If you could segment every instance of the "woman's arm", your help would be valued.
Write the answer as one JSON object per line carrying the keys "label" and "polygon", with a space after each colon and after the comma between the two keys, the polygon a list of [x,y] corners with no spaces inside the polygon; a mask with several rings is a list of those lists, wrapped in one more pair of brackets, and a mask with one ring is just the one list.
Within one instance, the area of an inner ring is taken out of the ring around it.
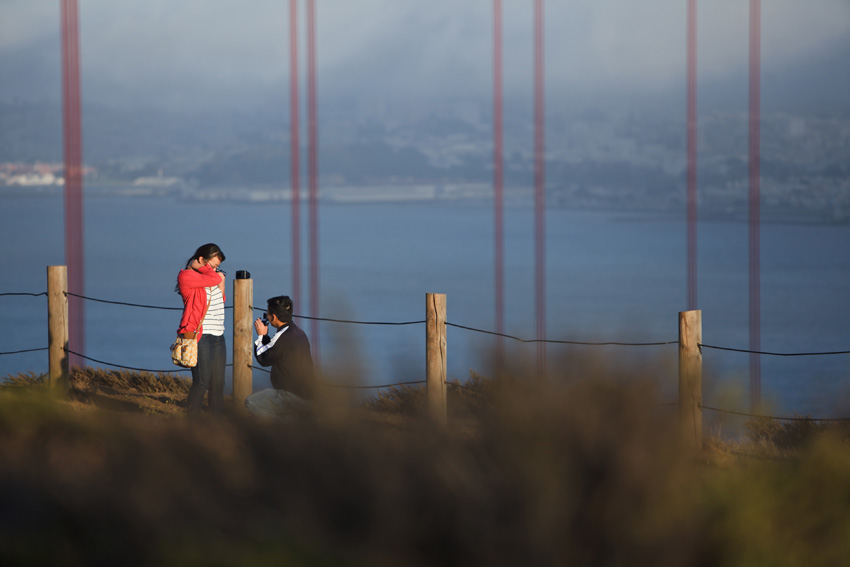
{"label": "woman's arm", "polygon": [[221,275],[215,271],[212,267],[208,265],[198,267],[197,270],[191,269],[186,269],[181,271],[178,276],[178,283],[180,287],[190,288],[209,287],[216,286],[224,282]]}

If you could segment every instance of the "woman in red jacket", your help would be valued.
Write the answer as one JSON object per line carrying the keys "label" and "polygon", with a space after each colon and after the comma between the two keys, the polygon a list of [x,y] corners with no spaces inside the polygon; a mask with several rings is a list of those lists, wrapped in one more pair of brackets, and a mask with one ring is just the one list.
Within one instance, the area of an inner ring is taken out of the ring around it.
{"label": "woman in red jacket", "polygon": [[219,267],[226,257],[216,244],[209,243],[198,248],[177,276],[177,291],[183,297],[184,308],[177,334],[186,337],[191,337],[197,331],[195,336],[198,341],[198,364],[192,368],[192,382],[187,401],[189,414],[198,413],[202,409],[204,394],[209,393],[209,409],[220,413],[223,409],[224,378],[226,361],[226,346],[224,330],[225,273]]}

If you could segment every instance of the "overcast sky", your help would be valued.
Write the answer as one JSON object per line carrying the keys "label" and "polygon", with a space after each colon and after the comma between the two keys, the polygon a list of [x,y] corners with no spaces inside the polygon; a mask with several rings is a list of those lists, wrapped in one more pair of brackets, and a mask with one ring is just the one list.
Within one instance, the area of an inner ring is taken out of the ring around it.
{"label": "overcast sky", "polygon": [[[289,0],[80,0],[81,50],[84,98],[94,102],[182,105],[221,98],[252,103],[271,97],[288,97],[289,51]],[[489,96],[492,78],[493,0],[317,0],[318,87],[322,96],[452,97]],[[687,0],[546,0],[545,5],[546,92],[602,93],[615,91],[651,94],[685,86]],[[0,0],[0,99],[57,100],[60,95],[60,0]],[[764,71],[804,65],[850,47],[850,0],[766,0],[762,2],[762,51]],[[703,0],[699,2],[698,63],[700,84],[737,76],[747,70],[749,0]],[[533,0],[504,0],[504,85],[507,95],[524,96],[531,91],[533,52]],[[306,69],[306,1],[298,2],[300,65]]]}

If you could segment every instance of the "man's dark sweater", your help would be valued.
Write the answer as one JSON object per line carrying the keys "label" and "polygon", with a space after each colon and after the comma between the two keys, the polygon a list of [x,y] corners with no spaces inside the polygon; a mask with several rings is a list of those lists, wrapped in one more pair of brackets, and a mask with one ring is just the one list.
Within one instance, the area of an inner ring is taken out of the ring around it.
{"label": "man's dark sweater", "polygon": [[266,367],[271,366],[271,382],[274,389],[284,390],[305,399],[313,399],[314,390],[314,372],[309,340],[306,334],[292,322],[277,330],[274,340],[265,334],[255,344],[255,356],[260,365]]}

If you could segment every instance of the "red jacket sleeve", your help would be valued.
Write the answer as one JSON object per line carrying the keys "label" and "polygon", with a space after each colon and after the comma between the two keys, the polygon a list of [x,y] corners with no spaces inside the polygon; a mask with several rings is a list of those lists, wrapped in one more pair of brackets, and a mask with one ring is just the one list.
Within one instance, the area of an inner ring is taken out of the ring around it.
{"label": "red jacket sleeve", "polygon": [[184,269],[178,275],[178,285],[182,295],[185,289],[207,287],[211,287],[219,284],[221,280],[216,270],[208,265],[203,265],[197,271],[190,269]]}

